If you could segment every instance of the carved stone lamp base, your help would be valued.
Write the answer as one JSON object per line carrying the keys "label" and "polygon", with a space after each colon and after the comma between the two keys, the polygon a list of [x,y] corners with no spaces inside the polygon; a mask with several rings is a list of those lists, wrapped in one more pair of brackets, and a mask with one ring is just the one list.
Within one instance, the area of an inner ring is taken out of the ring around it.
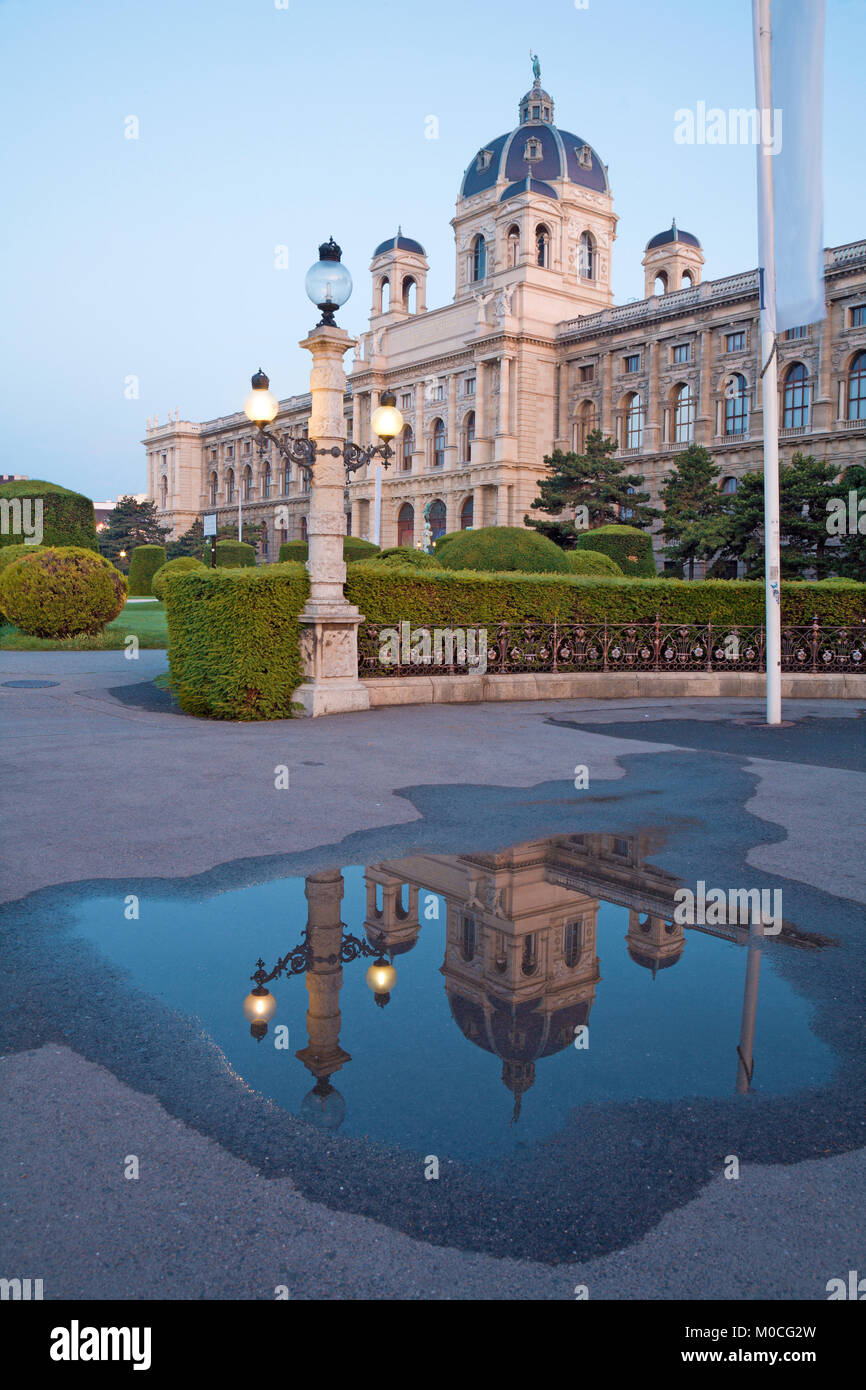
{"label": "carved stone lamp base", "polygon": [[363,711],[370,708],[369,692],[357,675],[357,629],[362,619],[357,609],[345,602],[331,607],[316,603],[312,612],[309,605],[300,615],[301,632],[300,649],[305,675],[304,682],[294,692],[294,700],[303,705],[307,716],[314,717],[344,712]]}

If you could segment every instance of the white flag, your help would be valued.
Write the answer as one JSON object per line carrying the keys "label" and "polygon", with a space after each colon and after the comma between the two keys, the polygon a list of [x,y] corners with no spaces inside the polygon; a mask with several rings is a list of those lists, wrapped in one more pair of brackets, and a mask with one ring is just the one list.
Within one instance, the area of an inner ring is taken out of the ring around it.
{"label": "white flag", "polygon": [[[775,297],[775,320],[769,324],[777,332],[819,321],[826,316],[824,280],[822,146],[823,118],[823,67],[825,0],[770,0],[770,91],[763,90],[760,43],[755,44],[757,105],[761,116],[762,139],[758,146],[759,260],[764,273],[764,302],[770,313]],[[769,202],[768,185],[772,181],[772,222],[774,227],[775,287],[767,282]],[[760,0],[753,0],[757,41]]]}

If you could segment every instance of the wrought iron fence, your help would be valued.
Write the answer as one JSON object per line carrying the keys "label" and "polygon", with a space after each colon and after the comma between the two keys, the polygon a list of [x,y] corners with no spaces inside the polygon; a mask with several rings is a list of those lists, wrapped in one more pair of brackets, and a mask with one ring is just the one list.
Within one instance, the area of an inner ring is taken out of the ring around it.
{"label": "wrought iron fence", "polygon": [[[645,671],[765,671],[765,638],[763,625],[677,623],[657,617],[654,622],[525,622],[427,627],[405,623],[390,626],[362,623],[359,632],[359,676],[371,677],[472,674],[483,668],[489,674]],[[866,623],[850,627],[820,624],[816,617],[810,625],[782,626],[782,670],[786,672],[835,673],[866,669]]]}

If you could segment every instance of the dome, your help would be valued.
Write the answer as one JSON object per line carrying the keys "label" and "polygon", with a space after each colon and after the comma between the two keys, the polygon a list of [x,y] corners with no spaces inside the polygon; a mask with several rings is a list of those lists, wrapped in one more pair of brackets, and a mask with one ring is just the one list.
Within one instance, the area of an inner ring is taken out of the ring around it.
{"label": "dome", "polygon": [[467,168],[461,185],[460,196],[466,198],[494,189],[503,181],[506,185],[500,201],[528,190],[555,199],[559,196],[551,184],[561,181],[603,193],[609,193],[607,171],[597,153],[583,138],[558,128],[553,124],[554,102],[537,80],[519,103],[520,124],[510,132],[496,137],[480,148]]}
{"label": "dome", "polygon": [[657,970],[669,968],[677,963],[681,958],[683,951],[682,945],[677,953],[660,957],[650,950],[642,951],[635,947],[632,942],[628,941],[627,946],[628,954],[633,961],[645,968],[649,969],[655,974]]}
{"label": "dome", "polygon": [[373,259],[384,253],[394,249],[403,250],[426,256],[424,248],[418,241],[404,236],[399,227],[397,235],[384,241],[377,246],[373,254]]}
{"label": "dome", "polygon": [[676,242],[681,242],[701,249],[701,245],[697,237],[690,233],[679,229],[674,218],[670,228],[658,234],[650,239],[647,244],[645,250],[649,251],[661,246]]}

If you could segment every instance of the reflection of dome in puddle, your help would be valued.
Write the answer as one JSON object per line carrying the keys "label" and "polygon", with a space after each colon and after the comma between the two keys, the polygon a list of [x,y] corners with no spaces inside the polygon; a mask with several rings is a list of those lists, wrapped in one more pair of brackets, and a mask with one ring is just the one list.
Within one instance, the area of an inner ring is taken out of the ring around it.
{"label": "reflection of dome in puddle", "polygon": [[338,1090],[330,1085],[327,1079],[319,1080],[315,1087],[305,1095],[300,1106],[299,1115],[303,1121],[320,1130],[337,1130],[342,1123],[346,1113],[346,1101]]}

